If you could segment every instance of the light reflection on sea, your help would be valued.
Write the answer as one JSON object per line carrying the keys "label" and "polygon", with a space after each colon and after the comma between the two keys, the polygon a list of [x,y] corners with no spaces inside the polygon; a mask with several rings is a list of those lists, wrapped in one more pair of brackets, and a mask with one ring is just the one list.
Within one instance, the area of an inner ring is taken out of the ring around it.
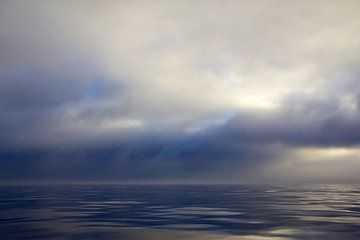
{"label": "light reflection on sea", "polygon": [[282,187],[232,185],[192,186],[174,186],[96,185],[56,185],[50,186],[0,186],[0,239],[139,239],[205,239],[253,240],[330,239],[360,239],[360,185],[317,185]]}

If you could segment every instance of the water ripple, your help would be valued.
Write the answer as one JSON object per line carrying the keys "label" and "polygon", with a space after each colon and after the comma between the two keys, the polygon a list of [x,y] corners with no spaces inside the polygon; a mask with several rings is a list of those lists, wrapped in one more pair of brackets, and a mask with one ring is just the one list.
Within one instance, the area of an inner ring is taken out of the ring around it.
{"label": "water ripple", "polygon": [[286,187],[272,186],[121,186],[114,185],[110,186],[69,186],[4,186],[0,188],[0,239],[192,239],[246,239],[286,240],[303,239],[360,239],[360,187],[356,185],[315,185]]}

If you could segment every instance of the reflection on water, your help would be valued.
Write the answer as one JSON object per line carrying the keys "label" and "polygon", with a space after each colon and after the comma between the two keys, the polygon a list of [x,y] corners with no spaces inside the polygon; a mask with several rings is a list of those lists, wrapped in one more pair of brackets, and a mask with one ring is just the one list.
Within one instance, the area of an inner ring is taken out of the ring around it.
{"label": "reflection on water", "polygon": [[80,186],[68,185],[66,186],[16,186],[0,187],[0,239],[161,239],[200,239],[254,240],[319,239],[360,239],[360,185],[329,185],[282,187],[250,186],[158,186],[88,185]]}

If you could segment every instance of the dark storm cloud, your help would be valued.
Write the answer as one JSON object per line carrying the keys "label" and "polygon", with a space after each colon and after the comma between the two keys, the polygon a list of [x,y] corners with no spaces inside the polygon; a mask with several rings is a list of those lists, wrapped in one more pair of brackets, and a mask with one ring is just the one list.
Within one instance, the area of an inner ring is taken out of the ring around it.
{"label": "dark storm cloud", "polygon": [[12,176],[34,179],[41,178],[47,179],[96,180],[131,180],[162,179],[211,179],[220,177],[224,179],[237,177],[255,180],[262,176],[252,176],[252,171],[259,167],[268,165],[279,160],[279,153],[287,148],[306,147],[332,147],[336,146],[347,147],[360,144],[360,128],[357,115],[355,119],[344,115],[336,108],[336,104],[329,105],[322,103],[310,103],[305,107],[297,111],[288,109],[276,114],[252,113],[238,114],[222,126],[210,128],[200,132],[190,134],[155,132],[149,133],[149,129],[135,137],[124,139],[120,136],[110,138],[106,136],[106,144],[100,136],[92,136],[99,139],[75,148],[58,146],[32,150],[23,150],[3,152],[1,156],[2,162],[2,178],[6,179]]}
{"label": "dark storm cloud", "polygon": [[12,76],[3,76],[0,85],[0,108],[4,111],[39,111],[54,108],[62,104],[73,101],[79,101],[85,90],[85,84],[75,81],[68,76],[57,76],[52,73],[41,72],[43,70],[29,69],[28,71],[24,70],[17,73]]}
{"label": "dark storm cloud", "polygon": [[297,103],[286,103],[282,110],[277,113],[266,114],[262,113],[252,113],[240,114],[229,121],[224,130],[226,136],[230,136],[235,140],[242,142],[252,143],[281,143],[286,145],[305,146],[320,146],[325,145],[344,146],[360,144],[360,127],[359,118],[360,114],[358,110],[349,114],[345,111],[341,109],[338,102],[334,102],[330,99],[319,102],[309,102],[308,100],[302,99],[299,107]]}
{"label": "dark storm cloud", "polygon": [[[2,144],[0,148],[6,150],[6,146],[13,148],[22,148],[41,141],[48,141],[55,136],[53,132],[64,128],[64,113],[83,102],[100,101],[106,97],[105,94],[111,94],[111,91],[107,89],[107,86],[101,86],[95,76],[91,76],[85,80],[78,79],[79,74],[71,74],[71,67],[69,67],[68,72],[58,73],[32,67],[25,70],[20,67],[17,73],[9,74],[0,74],[0,109],[1,113],[0,118],[1,140]],[[79,73],[79,67],[75,70]]]}

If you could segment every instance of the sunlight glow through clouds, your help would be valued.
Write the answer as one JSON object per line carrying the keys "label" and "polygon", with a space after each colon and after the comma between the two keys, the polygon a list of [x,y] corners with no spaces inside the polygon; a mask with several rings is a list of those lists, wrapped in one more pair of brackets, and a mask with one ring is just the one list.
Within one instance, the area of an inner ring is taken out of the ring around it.
{"label": "sunlight glow through clouds", "polygon": [[360,162],[360,148],[358,147],[333,147],[317,148],[313,147],[311,148],[302,148],[295,150],[295,155],[302,159],[302,161],[340,161],[345,162],[349,160],[359,159]]}

